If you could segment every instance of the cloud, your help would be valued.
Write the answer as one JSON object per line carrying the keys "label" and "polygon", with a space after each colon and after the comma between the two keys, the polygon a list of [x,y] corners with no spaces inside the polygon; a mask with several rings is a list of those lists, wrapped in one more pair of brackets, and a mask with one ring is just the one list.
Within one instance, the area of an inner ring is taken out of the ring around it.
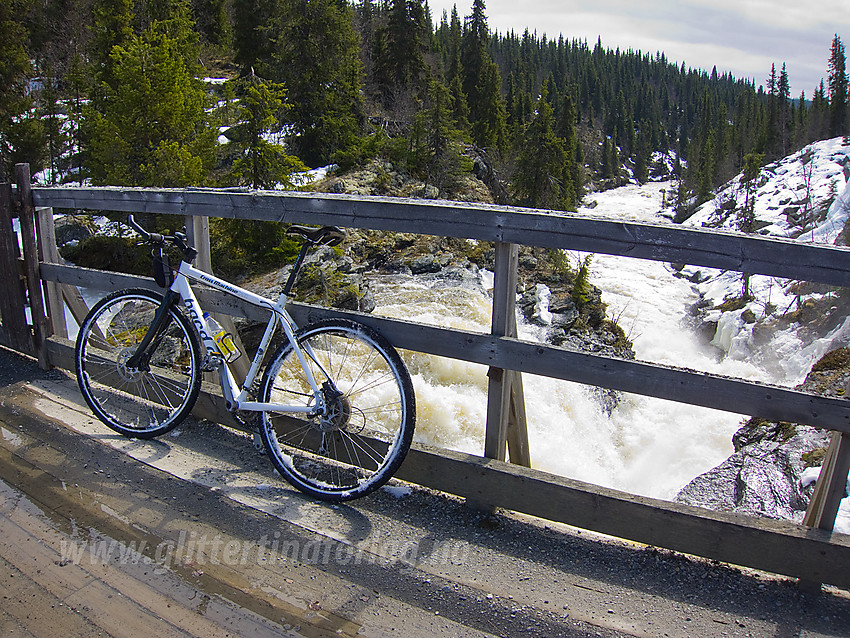
{"label": "cloud", "polygon": [[785,29],[790,31],[805,32],[815,30],[837,30],[850,26],[850,17],[845,0],[820,0],[806,3],[795,0],[684,0],[680,5],[707,9],[727,15],[731,17],[736,16],[743,18],[757,26]]}
{"label": "cloud", "polygon": [[[543,36],[587,39],[592,45],[600,35],[605,48],[639,50],[646,53],[663,52],[670,61],[709,71],[716,65],[719,72],[730,72],[738,78],[754,80],[757,85],[764,84],[773,63],[779,68],[786,62],[793,93],[805,90],[809,97],[825,73],[833,34],[850,31],[850,12],[845,8],[846,0],[817,0],[804,3],[794,0],[659,0],[649,2],[614,0],[528,0],[520,4],[515,0],[487,0],[486,11],[491,30],[505,33],[512,30],[521,34],[526,28]],[[451,0],[428,0],[435,17],[439,21],[444,6],[451,13]],[[458,12],[462,17],[470,13],[472,1],[466,7],[458,4]]]}

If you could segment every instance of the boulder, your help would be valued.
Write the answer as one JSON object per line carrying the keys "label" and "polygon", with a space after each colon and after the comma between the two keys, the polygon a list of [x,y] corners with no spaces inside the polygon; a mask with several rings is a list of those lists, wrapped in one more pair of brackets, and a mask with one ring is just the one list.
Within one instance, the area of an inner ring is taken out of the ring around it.
{"label": "boulder", "polygon": [[[803,481],[803,473],[808,467],[822,464],[823,458],[821,451],[829,445],[829,432],[808,426],[786,422],[775,422],[755,417],[748,420],[733,436],[734,454],[718,466],[695,478],[678,493],[675,500],[681,503],[717,510],[801,522],[811,497],[813,485]],[[839,348],[828,353],[815,364],[806,379],[797,389],[832,396],[845,396],[850,374],[850,348]]]}

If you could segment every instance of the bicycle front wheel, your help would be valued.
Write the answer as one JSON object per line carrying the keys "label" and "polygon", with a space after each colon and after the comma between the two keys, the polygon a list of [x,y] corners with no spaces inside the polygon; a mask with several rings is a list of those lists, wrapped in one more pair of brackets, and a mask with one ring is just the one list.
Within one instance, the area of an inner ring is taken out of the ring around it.
{"label": "bicycle front wheel", "polygon": [[[312,416],[263,412],[261,435],[267,451],[278,471],[293,485],[304,492],[326,501],[344,501],[364,496],[385,484],[402,462],[411,444],[415,421],[414,393],[409,373],[397,352],[381,335],[366,326],[345,320],[330,320],[310,325],[296,334],[298,345],[305,355],[310,372],[321,390],[326,407],[325,414]],[[261,388],[262,401],[304,407],[315,406],[316,399],[293,347],[287,343],[276,353],[266,371]]]}
{"label": "bicycle front wheel", "polygon": [[201,381],[200,346],[194,329],[186,317],[176,308],[171,308],[165,327],[151,344],[149,364],[140,369],[130,368],[127,363],[145,336],[163,297],[157,293],[141,288],[115,292],[95,304],[80,328],[75,347],[75,366],[78,383],[84,398],[97,417],[112,429],[126,436],[147,439],[160,435],[174,428],[191,410],[198,396]]}

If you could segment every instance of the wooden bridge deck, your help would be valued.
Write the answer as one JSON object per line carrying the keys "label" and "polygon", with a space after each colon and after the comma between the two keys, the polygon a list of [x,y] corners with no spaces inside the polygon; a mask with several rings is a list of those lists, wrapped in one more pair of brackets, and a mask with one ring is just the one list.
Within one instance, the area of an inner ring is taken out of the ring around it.
{"label": "wooden bridge deck", "polygon": [[[42,372],[32,360],[0,349],[0,578],[5,584],[0,612],[0,634],[11,636],[137,636],[154,630],[160,636],[296,636],[381,635],[473,637],[498,635],[595,636],[841,636],[850,624],[850,594],[832,588],[806,595],[784,579],[637,545],[605,539],[562,526],[503,513],[481,517],[455,499],[420,490],[385,490],[350,507],[313,503],[281,482],[243,434],[210,424],[194,423],[181,427],[179,436],[151,442],[132,441],[114,435],[88,415],[71,378],[61,371]],[[137,561],[123,548],[138,548],[147,543]],[[108,547],[113,547],[112,560],[102,560]]]}

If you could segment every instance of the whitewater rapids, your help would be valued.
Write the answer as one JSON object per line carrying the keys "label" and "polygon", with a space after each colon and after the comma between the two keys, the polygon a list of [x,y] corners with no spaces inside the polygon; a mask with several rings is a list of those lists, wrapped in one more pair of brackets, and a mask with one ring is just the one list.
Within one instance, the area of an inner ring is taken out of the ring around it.
{"label": "whitewater rapids", "polygon": [[[637,494],[670,499],[691,479],[724,461],[732,452],[731,436],[740,426],[743,416],[627,393],[609,416],[586,385],[523,374],[532,466],[541,470]],[[764,372],[744,362],[731,360],[718,361],[717,353],[699,345],[696,337],[682,322],[687,307],[698,299],[692,283],[674,276],[668,264],[596,254],[591,263],[591,281],[603,290],[603,301],[633,341],[636,354],[640,360],[765,381]],[[486,418],[487,367],[413,352],[403,352],[415,385],[418,415],[416,439],[422,442],[478,455],[482,455]],[[491,300],[487,290],[493,283],[484,276],[478,285],[458,285],[445,280],[396,276],[376,278],[370,282],[377,301],[376,314],[465,330],[490,332]],[[644,186],[630,186],[594,195],[597,205],[591,214],[645,221],[665,221],[659,216],[665,191],[672,192],[671,183],[651,183]],[[541,338],[541,328],[521,323],[520,338],[532,340]]]}

